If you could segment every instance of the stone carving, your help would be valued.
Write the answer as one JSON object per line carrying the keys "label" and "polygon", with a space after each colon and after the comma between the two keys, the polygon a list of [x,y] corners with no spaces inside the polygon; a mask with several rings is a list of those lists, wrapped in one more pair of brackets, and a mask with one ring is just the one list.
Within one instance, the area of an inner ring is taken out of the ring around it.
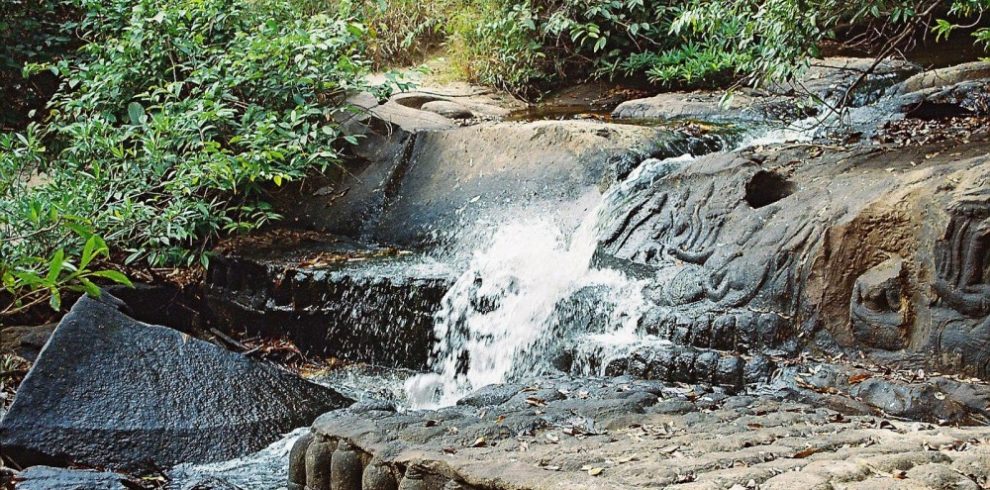
{"label": "stone carving", "polygon": [[985,169],[983,173],[965,182],[956,190],[949,208],[950,217],[943,236],[937,241],[935,261],[936,276],[933,286],[938,302],[933,311],[933,321],[937,326],[932,333],[939,353],[940,364],[948,368],[984,378],[990,377],[990,172]]}
{"label": "stone carving", "polygon": [[650,297],[655,305],[642,321],[641,330],[685,347],[744,354],[754,352],[786,357],[807,349],[872,355],[875,361],[898,366],[960,372],[987,378],[990,374],[990,160],[975,144],[950,157],[934,157],[919,166],[908,150],[873,152],[863,149],[832,151],[806,144],[707,156],[688,164],[655,168],[656,176],[615,195],[602,252],[638,267],[647,266],[653,275]]}
{"label": "stone carving", "polygon": [[906,278],[903,260],[895,256],[863,273],[854,283],[850,305],[850,319],[856,339],[867,345],[888,350],[898,350],[905,347],[907,339],[905,333],[911,319],[911,308],[910,299],[904,295],[904,282]]}

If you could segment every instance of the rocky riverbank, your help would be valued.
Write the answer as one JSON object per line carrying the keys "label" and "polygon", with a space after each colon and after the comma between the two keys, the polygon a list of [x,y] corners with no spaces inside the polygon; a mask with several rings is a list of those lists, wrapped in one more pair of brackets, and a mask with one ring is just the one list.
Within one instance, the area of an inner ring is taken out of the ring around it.
{"label": "rocky riverbank", "polygon": [[[458,85],[401,94],[383,104],[358,96],[364,110],[346,124],[365,137],[344,169],[278,192],[275,201],[288,226],[222,244],[198,294],[186,297],[182,308],[144,310],[157,301],[130,301],[133,311],[84,298],[55,331],[2,423],[4,457],[19,464],[83,464],[101,469],[156,469],[182,463],[215,462],[252,453],[323,413],[289,451],[287,486],[293,490],[480,488],[599,488],[770,489],[806,485],[812,488],[990,488],[990,100],[987,64],[970,64],[923,73],[910,63],[889,61],[865,76],[872,59],[825,59],[798,83],[738,94],[726,105],[717,93],[663,94],[622,102],[622,91],[590,95],[586,113],[565,96],[566,109],[524,111],[518,102]],[[235,347],[243,337],[279,338],[297,347],[299,356],[373,365],[409,381],[404,391],[370,373],[358,392],[319,387],[264,364],[134,318],[200,331],[207,326]],[[109,474],[35,467],[20,473],[24,488],[55,488],[63,484],[111,488],[158,485]],[[37,355],[35,331],[4,329],[4,345]],[[193,477],[170,484],[224,488],[225,482]],[[65,339],[84,344],[84,337],[101,341],[74,351]],[[832,113],[828,105],[844,98],[851,107]]]}

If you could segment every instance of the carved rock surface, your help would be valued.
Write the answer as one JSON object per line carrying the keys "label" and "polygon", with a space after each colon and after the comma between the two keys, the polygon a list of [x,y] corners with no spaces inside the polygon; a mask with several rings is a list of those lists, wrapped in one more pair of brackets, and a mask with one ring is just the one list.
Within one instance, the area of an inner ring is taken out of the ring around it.
{"label": "carved rock surface", "polygon": [[207,462],[225,460],[261,449],[292,429],[309,423],[320,413],[350,404],[350,400],[329,389],[303,380],[269,364],[260,363],[167,328],[137,322],[120,311],[122,304],[106,292],[99,300],[83,296],[61,322],[20,387],[13,405],[0,423],[0,442],[3,446],[3,457],[23,466],[44,463],[64,464],[72,462],[95,466],[129,469],[158,468],[184,462]]}
{"label": "carved rock surface", "polygon": [[812,346],[836,352],[861,350],[893,366],[929,369],[990,378],[990,190],[990,163],[985,133],[969,143],[897,149],[865,146],[842,150],[812,145],[782,146],[707,156],[685,165],[666,163],[646,170],[656,175],[612,196],[610,224],[601,247],[607,255],[654,270],[653,310],[640,321],[642,330],[680,344],[742,352],[750,350],[791,355]]}
{"label": "carved rock surface", "polygon": [[[988,426],[963,428],[887,420],[876,416],[788,401],[789,395],[765,389],[753,394],[729,395],[718,389],[632,380],[627,377],[608,379],[549,377],[514,386],[491,387],[484,390],[516,393],[501,401],[481,406],[459,405],[434,411],[340,410],[323,415],[313,424],[314,439],[348,442],[376,475],[386,475],[387,487],[367,478],[364,489],[390,488],[394,477],[401,476],[400,489],[468,489],[655,488],[687,484],[686,488],[728,488],[737,483],[753,481],[762,488],[794,488],[777,485],[813,482],[823,488],[864,485],[868,488],[890,488],[890,482],[906,482],[921,488],[935,479],[955,475],[950,480],[964,488],[986,483],[989,473],[978,465],[987,455]],[[879,479],[876,472],[909,471],[907,480]]]}

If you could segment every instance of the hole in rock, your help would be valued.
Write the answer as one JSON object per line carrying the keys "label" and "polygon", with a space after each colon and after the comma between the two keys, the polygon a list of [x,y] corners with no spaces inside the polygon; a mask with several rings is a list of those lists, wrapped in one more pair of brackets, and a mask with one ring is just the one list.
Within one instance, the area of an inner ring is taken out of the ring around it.
{"label": "hole in rock", "polygon": [[910,109],[907,115],[908,118],[928,121],[958,117],[967,117],[976,115],[976,113],[958,104],[925,101]]}
{"label": "hole in rock", "polygon": [[779,174],[765,171],[758,171],[747,184],[745,190],[745,199],[750,206],[755,209],[763,207],[778,201],[792,194],[795,190],[795,185]]}
{"label": "hole in rock", "polygon": [[443,101],[448,99],[440,97],[428,95],[420,95],[408,95],[397,98],[393,100],[400,105],[414,109],[420,109],[425,103],[436,101]]}

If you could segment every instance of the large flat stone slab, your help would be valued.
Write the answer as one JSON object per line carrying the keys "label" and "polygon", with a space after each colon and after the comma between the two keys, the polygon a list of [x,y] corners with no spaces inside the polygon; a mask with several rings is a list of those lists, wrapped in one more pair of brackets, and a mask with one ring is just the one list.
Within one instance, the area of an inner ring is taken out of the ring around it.
{"label": "large flat stone slab", "polygon": [[773,392],[732,396],[700,387],[614,379],[583,379],[552,378],[518,384],[488,387],[462,401],[461,405],[434,411],[393,412],[379,408],[338,410],[315,421],[311,436],[300,438],[290,457],[290,489],[327,490],[340,480],[361,482],[348,488],[397,488],[578,489],[676,488],[680,489],[779,488],[842,488],[861,484],[865,488],[894,488],[899,482],[926,489],[935,474],[953,475],[954,488],[978,488],[990,475],[982,464],[990,453],[990,427],[959,428],[892,420],[877,416],[851,415],[809,404],[789,401]]}
{"label": "large flat stone slab", "polygon": [[706,152],[719,143],[713,139],[697,138],[666,129],[588,121],[541,121],[528,123],[498,123],[446,129],[386,132],[359,148],[361,158],[350,163],[324,187],[279,204],[288,221],[304,227],[379,243],[408,247],[469,241],[464,235],[491,230],[489,225],[536,213],[559,222],[563,228],[574,228],[598,200],[603,190],[645,158],[678,156],[688,152]]}
{"label": "large flat stone slab", "polygon": [[320,413],[347,405],[352,401],[330,389],[305,381],[270,364],[260,363],[167,328],[136,322],[121,311],[122,303],[106,293],[99,300],[83,296],[62,320],[20,387],[14,403],[0,423],[0,442],[3,446],[3,457],[19,465],[79,463],[92,466],[131,469],[168,466],[183,462],[208,462],[225,460],[261,449],[292,429],[309,423]]}

